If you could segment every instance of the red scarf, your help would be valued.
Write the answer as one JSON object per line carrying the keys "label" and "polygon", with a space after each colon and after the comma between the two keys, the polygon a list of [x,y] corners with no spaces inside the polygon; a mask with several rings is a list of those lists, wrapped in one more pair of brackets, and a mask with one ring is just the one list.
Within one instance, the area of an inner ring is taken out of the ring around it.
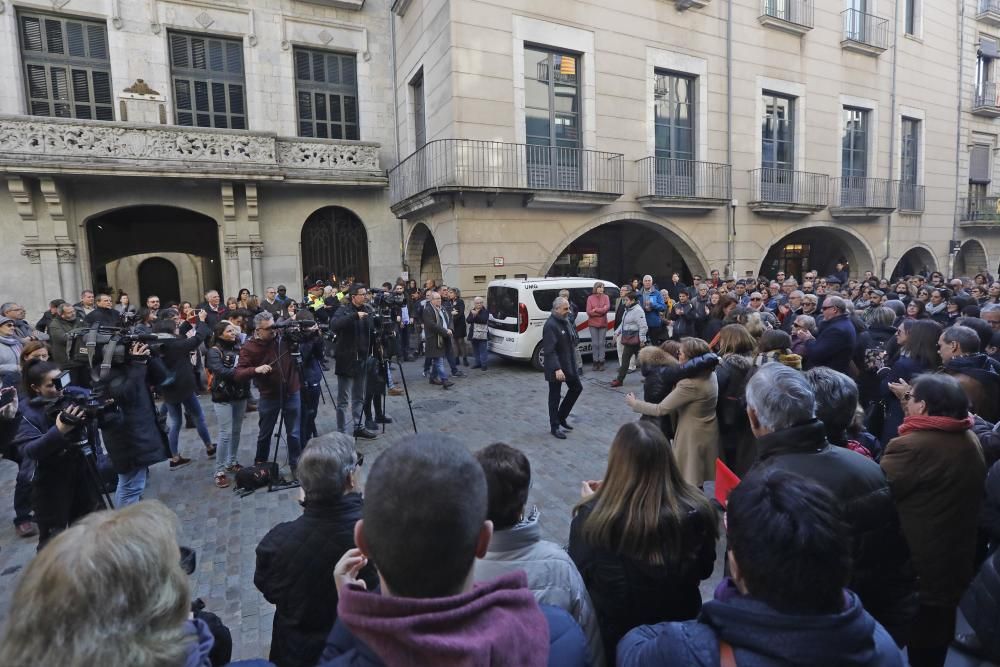
{"label": "red scarf", "polygon": [[902,436],[910,432],[932,430],[950,432],[961,432],[972,428],[974,422],[971,414],[963,419],[959,419],[943,416],[914,415],[905,417],[902,424],[898,430],[898,435]]}

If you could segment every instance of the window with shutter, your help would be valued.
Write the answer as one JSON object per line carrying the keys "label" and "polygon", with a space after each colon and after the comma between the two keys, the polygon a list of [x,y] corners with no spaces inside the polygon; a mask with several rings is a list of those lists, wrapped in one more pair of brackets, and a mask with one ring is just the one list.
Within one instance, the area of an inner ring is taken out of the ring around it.
{"label": "window with shutter", "polygon": [[310,137],[357,140],[360,136],[357,95],[356,55],[344,54],[297,48],[294,52],[299,128],[299,136]]}
{"label": "window with shutter", "polygon": [[241,41],[213,37],[170,32],[169,36],[171,72],[174,95],[175,121],[178,125],[203,127],[247,129],[244,76],[243,49]]}
{"label": "window with shutter", "polygon": [[970,162],[969,179],[970,183],[979,184],[987,184],[991,182],[990,172],[992,149],[990,145],[984,145],[979,144],[972,146],[970,153]]}
{"label": "window with shutter", "polygon": [[114,120],[106,26],[94,21],[24,12],[17,15],[29,115],[102,120]]}
{"label": "window with shutter", "polygon": [[426,124],[423,74],[422,69],[410,83],[413,103],[414,123],[414,132],[415,148],[418,149],[426,144]]}

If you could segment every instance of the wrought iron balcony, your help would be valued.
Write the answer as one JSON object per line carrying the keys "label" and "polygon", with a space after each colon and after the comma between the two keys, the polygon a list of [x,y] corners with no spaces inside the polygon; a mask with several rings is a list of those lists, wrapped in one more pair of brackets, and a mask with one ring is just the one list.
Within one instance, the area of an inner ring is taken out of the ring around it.
{"label": "wrought iron balcony", "polygon": [[1000,27],[1000,0],[979,0],[978,7],[977,20],[996,27]]}
{"label": "wrought iron balcony", "polygon": [[854,9],[847,9],[842,12],[843,22],[843,38],[840,45],[845,49],[876,56],[881,54],[888,48],[889,40],[889,20]]}
{"label": "wrought iron balcony", "polygon": [[832,202],[830,208],[830,214],[835,217],[873,218],[890,213],[896,209],[900,187],[899,181],[879,178],[857,177],[832,178]]}
{"label": "wrought iron balcony", "polygon": [[899,211],[907,213],[922,213],[925,209],[925,186],[909,183],[901,182],[899,188]]}
{"label": "wrought iron balcony", "polygon": [[759,22],[764,25],[795,34],[802,35],[813,29],[814,25],[814,0],[761,0],[761,13],[759,17]]}
{"label": "wrought iron balcony", "polygon": [[961,226],[1000,226],[1000,197],[992,196],[988,197],[976,197],[960,198],[959,203],[959,217]]}
{"label": "wrought iron balcony", "polygon": [[728,204],[732,198],[731,167],[726,164],[667,158],[648,157],[637,161],[638,175],[638,201],[647,208],[665,208],[682,211],[704,212]]}
{"label": "wrought iron balcony", "polygon": [[148,125],[28,116],[0,116],[0,172],[46,174],[124,175],[193,178],[219,178],[243,180],[266,180],[384,187],[388,182],[378,160],[379,144],[369,142],[279,137],[269,133],[159,125]]}
{"label": "wrought iron balcony", "polygon": [[828,203],[829,175],[767,167],[749,171],[751,194],[748,203],[749,208],[755,212],[776,215],[805,215],[819,211],[826,207]]}
{"label": "wrought iron balcony", "polygon": [[418,211],[446,203],[455,195],[470,192],[486,193],[494,197],[503,194],[522,195],[526,206],[579,209],[595,208],[616,200],[623,192],[623,154],[570,148],[459,139],[444,139],[430,142],[417,150],[389,172],[391,208],[398,217],[407,217]]}
{"label": "wrought iron balcony", "polygon": [[972,109],[972,114],[993,118],[1000,117],[1000,86],[995,82],[982,82],[977,84],[977,87],[974,93],[974,97]]}

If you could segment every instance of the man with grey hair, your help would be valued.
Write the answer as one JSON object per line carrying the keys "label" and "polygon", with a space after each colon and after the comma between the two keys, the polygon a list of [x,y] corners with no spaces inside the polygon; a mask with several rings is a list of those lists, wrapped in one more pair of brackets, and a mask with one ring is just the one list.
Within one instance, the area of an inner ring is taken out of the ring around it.
{"label": "man with grey hair", "polygon": [[[302,515],[291,521],[279,524],[270,530],[257,547],[254,583],[268,601],[276,606],[269,660],[283,667],[311,667],[318,662],[337,615],[338,594],[331,574],[337,562],[346,551],[355,548],[354,524],[361,519],[363,502],[360,492],[359,469],[365,459],[356,452],[352,438],[346,434],[335,432],[311,440],[302,453],[297,471],[301,485],[300,502],[303,508]],[[371,591],[377,583],[377,574],[370,563],[359,574]]]}
{"label": "man with grey hair", "polygon": [[816,415],[824,425],[828,441],[834,445],[848,448],[873,458],[881,453],[877,440],[866,432],[861,434],[863,438],[851,441],[847,433],[856,416],[859,403],[859,387],[849,376],[825,367],[817,367],[806,372],[805,377],[814,391],[816,403]]}
{"label": "man with grey hair", "polygon": [[847,373],[850,365],[857,338],[856,330],[848,315],[847,302],[839,296],[831,295],[824,298],[821,312],[823,319],[816,336],[803,329],[796,330],[796,335],[805,343],[804,354],[805,362],[808,367],[826,366],[843,373]]}
{"label": "man with grey hair", "polygon": [[235,372],[236,382],[246,383],[253,380],[259,390],[260,398],[258,404],[259,430],[255,463],[266,462],[269,458],[272,435],[280,414],[283,418],[287,437],[288,461],[294,478],[300,450],[300,393],[301,379],[291,354],[280,350],[274,328],[274,317],[266,310],[254,316],[254,332],[241,349]]}
{"label": "man with grey hair", "polygon": [[797,317],[803,314],[802,307],[802,301],[805,294],[800,290],[796,289],[787,294],[787,300],[779,305],[776,313],[781,322],[781,328],[790,334],[792,333],[793,325]]}
{"label": "man with grey hair", "polygon": [[986,355],[980,352],[980,336],[970,327],[955,325],[944,330],[939,337],[938,348],[944,368],[944,372],[956,378],[969,399],[970,408],[973,413],[992,423],[1000,420],[1000,375],[997,370],[998,364]]}
{"label": "man with grey hair", "polygon": [[[575,339],[569,319],[570,304],[565,297],[557,297],[553,303],[551,313],[543,328],[543,336],[542,347],[545,378],[549,385],[548,408],[551,435],[559,439],[566,439],[566,431],[572,430],[567,421],[569,415],[582,390],[582,384],[578,376],[575,353]],[[564,399],[561,395],[562,382],[567,385],[568,391]]]}
{"label": "man with grey hair", "polygon": [[1000,303],[986,303],[981,309],[980,314],[981,318],[990,324],[995,333],[996,332],[1000,331]]}
{"label": "man with grey hair", "polygon": [[636,297],[646,316],[648,331],[648,340],[655,345],[665,341],[667,329],[660,314],[666,311],[666,305],[658,289],[654,284],[652,276],[647,274],[642,278],[642,286]]}
{"label": "man with grey hair", "polygon": [[882,623],[900,646],[905,644],[909,623],[916,611],[916,579],[887,481],[878,464],[860,454],[828,443],[825,426],[816,416],[816,395],[803,373],[781,364],[762,365],[748,383],[746,391],[747,411],[751,428],[758,441],[759,460],[754,468],[778,468],[812,479],[828,489],[839,501],[842,517],[850,527],[853,540],[851,589],[861,597],[864,608]]}

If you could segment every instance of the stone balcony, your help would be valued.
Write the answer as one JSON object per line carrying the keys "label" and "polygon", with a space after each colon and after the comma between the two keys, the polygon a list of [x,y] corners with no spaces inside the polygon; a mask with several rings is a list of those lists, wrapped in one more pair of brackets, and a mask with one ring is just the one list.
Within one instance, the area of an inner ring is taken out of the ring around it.
{"label": "stone balcony", "polygon": [[0,115],[0,172],[9,174],[150,176],[170,178],[272,181],[370,187],[385,187],[389,183],[386,174],[379,166],[379,144],[370,142],[280,137],[273,133],[38,117]]}

